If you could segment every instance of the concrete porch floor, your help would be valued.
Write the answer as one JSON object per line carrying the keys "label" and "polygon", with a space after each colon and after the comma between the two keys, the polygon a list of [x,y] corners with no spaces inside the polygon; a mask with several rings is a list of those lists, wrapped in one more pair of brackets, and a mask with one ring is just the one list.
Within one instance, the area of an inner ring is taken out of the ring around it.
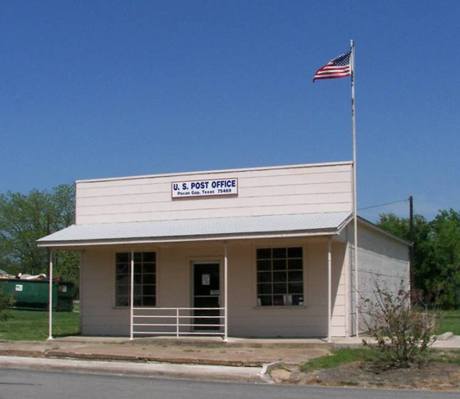
{"label": "concrete porch floor", "polygon": [[[131,341],[126,337],[100,336],[77,336],[59,337],[54,339],[55,341],[70,342],[101,343],[124,343],[143,344],[167,342],[179,344],[193,344],[202,345],[207,343],[212,344],[221,344],[224,346],[268,346],[273,345],[299,347],[303,346],[316,347],[322,347],[359,346],[363,344],[363,339],[369,340],[369,337],[362,335],[359,337],[332,337],[331,342],[327,342],[327,338],[254,338],[228,337],[227,342],[224,342],[222,337],[208,336],[182,336],[178,338],[171,336],[137,337]],[[435,345],[440,345],[439,340]]]}
{"label": "concrete porch floor", "polygon": [[[109,343],[151,343],[166,342],[198,344],[209,343],[227,345],[239,345],[243,346],[248,345],[271,345],[275,344],[286,345],[320,345],[329,344],[326,338],[252,338],[228,337],[227,342],[224,342],[222,337],[208,336],[182,336],[178,338],[171,336],[137,337],[131,341],[126,337],[104,336],[69,336],[65,337],[55,337],[54,341],[64,342]],[[339,340],[348,340],[348,338],[336,338]]]}

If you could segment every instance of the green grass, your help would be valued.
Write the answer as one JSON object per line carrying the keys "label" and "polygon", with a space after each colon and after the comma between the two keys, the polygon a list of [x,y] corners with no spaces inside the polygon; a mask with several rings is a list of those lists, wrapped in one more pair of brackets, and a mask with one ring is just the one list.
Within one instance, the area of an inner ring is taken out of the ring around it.
{"label": "green grass", "polygon": [[374,359],[376,355],[374,350],[367,348],[359,348],[355,349],[347,348],[343,348],[339,349],[333,350],[331,354],[313,359],[301,365],[301,370],[304,372],[320,369],[334,368],[343,364],[349,363],[357,361],[366,361]]}
{"label": "green grass", "polygon": [[[34,311],[30,310],[9,310],[10,317],[5,321],[0,321],[0,340],[45,340],[48,336],[48,315],[47,311],[38,310]],[[71,335],[79,335],[79,320],[80,314],[75,312],[53,312],[53,335],[57,337]]]}
{"label": "green grass", "polygon": [[440,317],[438,330],[438,334],[449,331],[452,332],[456,335],[460,335],[460,310],[453,310],[449,311],[440,311]]}
{"label": "green grass", "polygon": [[[377,359],[378,355],[377,351],[369,348],[344,348],[335,350],[329,355],[324,356],[313,359],[301,365],[301,371],[308,372],[315,370],[333,368],[341,365],[358,361],[364,362],[365,361],[373,361]],[[429,358],[432,361],[442,362],[460,365],[460,350],[435,350],[430,353]]]}
{"label": "green grass", "polygon": [[[368,361],[375,360],[377,355],[376,351],[369,348],[358,348],[354,349],[348,348],[344,348],[335,350],[329,355],[313,359],[301,365],[301,370],[304,372],[320,369],[324,369],[337,367],[343,364],[359,361]],[[460,310],[453,310],[440,312],[439,324],[437,333],[439,334],[450,331],[457,335],[460,335]],[[460,351],[435,351],[432,355],[432,360],[456,364],[460,364]]]}
{"label": "green grass", "polygon": [[460,350],[437,350],[432,352],[431,357],[432,361],[438,361],[453,364],[459,365],[460,367]]}

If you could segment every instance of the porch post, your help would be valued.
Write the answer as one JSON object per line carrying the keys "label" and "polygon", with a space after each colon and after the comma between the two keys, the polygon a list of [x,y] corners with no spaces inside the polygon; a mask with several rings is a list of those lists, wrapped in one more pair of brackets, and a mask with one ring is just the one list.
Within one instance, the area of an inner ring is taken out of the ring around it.
{"label": "porch post", "polygon": [[228,338],[228,257],[227,244],[225,241],[224,246],[224,342],[227,342]]}
{"label": "porch post", "polygon": [[331,244],[332,240],[330,237],[328,240],[328,251],[327,256],[328,268],[327,272],[328,284],[328,342],[331,342],[331,328],[332,306],[332,253]]}
{"label": "porch post", "polygon": [[48,313],[49,329],[49,333],[48,340],[52,340],[53,338],[53,332],[52,328],[53,324],[53,294],[52,296],[53,288],[53,252],[54,251],[50,250],[49,255],[49,307]]}
{"label": "porch post", "polygon": [[131,251],[130,266],[130,340],[133,340],[133,317],[134,297],[134,253],[135,252]]}

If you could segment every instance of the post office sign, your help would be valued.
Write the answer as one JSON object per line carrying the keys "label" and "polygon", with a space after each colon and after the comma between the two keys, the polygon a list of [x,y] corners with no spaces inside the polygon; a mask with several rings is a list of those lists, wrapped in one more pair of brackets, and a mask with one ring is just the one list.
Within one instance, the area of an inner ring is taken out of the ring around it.
{"label": "post office sign", "polygon": [[175,182],[171,183],[171,197],[174,199],[196,197],[212,197],[217,196],[238,195],[238,178],[223,178],[221,179],[213,179]]}

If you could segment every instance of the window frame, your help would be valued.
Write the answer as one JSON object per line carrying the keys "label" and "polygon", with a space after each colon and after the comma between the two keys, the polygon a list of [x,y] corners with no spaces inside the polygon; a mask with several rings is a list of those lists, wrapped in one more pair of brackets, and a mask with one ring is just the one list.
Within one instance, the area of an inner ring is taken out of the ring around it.
{"label": "window frame", "polygon": [[[276,308],[301,308],[306,306],[305,285],[305,247],[302,245],[267,245],[255,247],[254,253],[255,285],[255,295],[256,307],[265,309]],[[285,263],[284,269],[275,269],[274,262],[277,259],[283,259]],[[270,262],[270,268],[265,271],[259,269],[259,261],[266,261]],[[289,284],[301,284],[301,289],[297,292],[290,292]],[[300,259],[300,265],[293,269],[289,269],[289,259],[299,261]],[[270,258],[259,257],[258,255],[260,250],[270,250]],[[296,249],[301,251],[301,256],[292,256],[290,257],[288,253],[289,249]],[[285,257],[275,257],[273,251],[275,250],[285,250]],[[270,278],[265,282],[260,280],[260,276],[264,273],[270,273]],[[302,276],[298,279],[290,280],[289,275],[300,272]],[[269,293],[261,294],[259,290],[263,285],[267,286]],[[284,292],[275,292],[275,285],[279,286],[284,285]],[[270,304],[262,304],[260,297],[270,298]],[[282,296],[283,303],[276,303],[275,296],[279,297]],[[298,303],[294,304],[293,296],[298,296]],[[281,280],[275,281],[275,273],[276,273]],[[280,276],[284,273],[284,277]]]}
{"label": "window frame", "polygon": [[[142,308],[156,307],[158,303],[158,255],[157,251],[150,251],[139,251],[133,252],[134,256],[134,269],[135,273],[134,278],[135,298],[133,306]],[[125,309],[130,307],[130,290],[131,260],[131,252],[123,251],[118,251],[114,253],[114,288],[113,292],[114,298],[114,308]],[[119,297],[126,297],[126,295],[119,295],[118,270],[118,266],[121,264],[125,264],[128,266],[128,270],[126,274],[128,277],[128,284],[121,284],[127,287],[127,301],[125,305],[119,302]],[[153,283],[143,284],[144,276],[149,275],[153,276]],[[149,273],[144,273],[144,264],[148,264],[153,265],[153,270]],[[144,287],[153,287],[153,294],[146,295],[143,293]],[[153,254],[153,261],[144,261],[144,254]],[[127,255],[127,262],[118,262],[118,255]],[[145,297],[153,298],[153,303],[149,304],[144,304]],[[140,283],[136,284],[136,277],[138,274],[140,278]],[[136,286],[141,289],[140,296],[136,291]],[[140,303],[136,303],[136,296],[140,297],[141,301]],[[140,253],[141,261],[136,261],[136,256],[139,256]],[[141,266],[140,273],[137,272]]]}

